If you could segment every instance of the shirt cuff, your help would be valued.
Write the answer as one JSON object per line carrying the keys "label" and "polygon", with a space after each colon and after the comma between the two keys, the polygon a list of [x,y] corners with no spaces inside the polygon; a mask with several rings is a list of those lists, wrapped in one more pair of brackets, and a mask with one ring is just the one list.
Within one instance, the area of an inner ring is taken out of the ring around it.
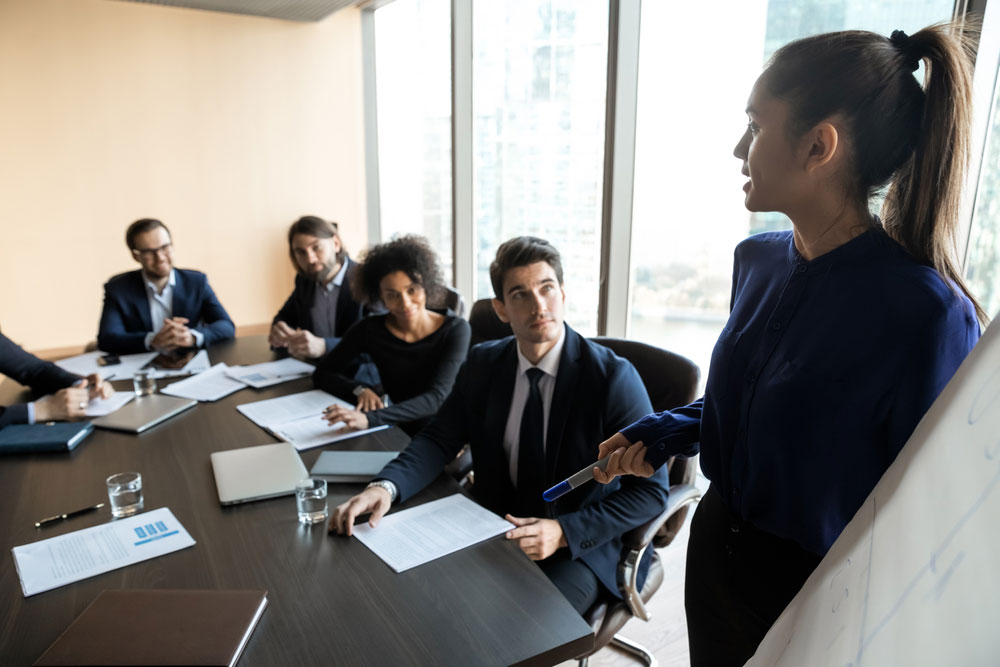
{"label": "shirt cuff", "polygon": [[196,347],[200,348],[204,347],[204,334],[201,332],[194,329],[191,329],[192,336],[194,337]]}
{"label": "shirt cuff", "polygon": [[144,347],[148,350],[153,350],[152,343],[156,332],[148,332],[144,339]]}
{"label": "shirt cuff", "polygon": [[35,424],[35,402],[29,402],[26,407],[27,407],[27,424]]}

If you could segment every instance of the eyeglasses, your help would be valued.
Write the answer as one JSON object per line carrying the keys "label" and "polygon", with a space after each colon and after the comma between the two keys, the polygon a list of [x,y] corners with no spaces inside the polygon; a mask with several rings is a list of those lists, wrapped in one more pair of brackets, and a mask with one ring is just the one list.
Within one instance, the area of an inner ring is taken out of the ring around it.
{"label": "eyeglasses", "polygon": [[133,249],[133,251],[140,256],[147,258],[151,258],[156,256],[161,252],[165,255],[169,254],[172,249],[172,243],[168,243],[156,248],[144,249]]}

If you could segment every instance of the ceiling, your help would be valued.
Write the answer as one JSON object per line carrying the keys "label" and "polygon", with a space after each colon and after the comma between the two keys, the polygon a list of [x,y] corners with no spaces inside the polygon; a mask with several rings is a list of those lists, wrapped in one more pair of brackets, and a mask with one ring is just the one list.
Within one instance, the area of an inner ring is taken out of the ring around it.
{"label": "ceiling", "polygon": [[124,0],[133,2],[241,14],[299,21],[318,21],[338,10],[358,3],[358,0]]}

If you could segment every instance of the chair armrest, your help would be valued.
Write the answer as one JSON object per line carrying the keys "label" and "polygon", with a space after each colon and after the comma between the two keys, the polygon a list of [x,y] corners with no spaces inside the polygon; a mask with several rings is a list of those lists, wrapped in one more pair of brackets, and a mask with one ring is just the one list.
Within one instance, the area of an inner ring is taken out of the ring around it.
{"label": "chair armrest", "polygon": [[649,614],[642,599],[637,582],[640,562],[644,553],[656,534],[668,519],[688,504],[699,501],[702,494],[697,488],[688,484],[677,484],[670,487],[667,505],[658,516],[624,534],[622,538],[623,546],[617,569],[619,590],[632,615],[645,621],[649,621]]}
{"label": "chair armrest", "polygon": [[700,491],[692,485],[686,484],[677,484],[670,487],[667,503],[663,511],[657,516],[645,523],[625,533],[622,538],[623,546],[629,549],[637,550],[642,549],[648,545],[665,522],[682,508],[691,503],[699,501],[702,495]]}

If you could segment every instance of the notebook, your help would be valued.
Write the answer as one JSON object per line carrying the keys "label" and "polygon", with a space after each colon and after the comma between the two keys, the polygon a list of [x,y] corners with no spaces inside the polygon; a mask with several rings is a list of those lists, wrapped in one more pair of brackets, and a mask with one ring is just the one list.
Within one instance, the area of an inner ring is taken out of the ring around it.
{"label": "notebook", "polygon": [[13,424],[0,429],[0,454],[9,453],[71,451],[94,430],[90,422],[50,422],[34,424]]}
{"label": "notebook", "polygon": [[107,429],[136,433],[140,433],[196,405],[197,401],[189,399],[167,396],[159,394],[137,397],[114,413],[91,420],[94,426]]}
{"label": "notebook", "polygon": [[267,603],[266,591],[174,590],[105,590],[35,662],[35,666],[92,665],[188,665],[233,666],[239,658]]}
{"label": "notebook", "polygon": [[398,456],[399,452],[373,451],[323,451],[310,471],[311,476],[324,479],[329,482],[341,483],[360,482],[366,482],[383,469],[385,465]]}
{"label": "notebook", "polygon": [[210,455],[220,503],[226,505],[246,502],[293,494],[298,481],[308,477],[308,473],[294,446],[288,442],[215,452]]}

